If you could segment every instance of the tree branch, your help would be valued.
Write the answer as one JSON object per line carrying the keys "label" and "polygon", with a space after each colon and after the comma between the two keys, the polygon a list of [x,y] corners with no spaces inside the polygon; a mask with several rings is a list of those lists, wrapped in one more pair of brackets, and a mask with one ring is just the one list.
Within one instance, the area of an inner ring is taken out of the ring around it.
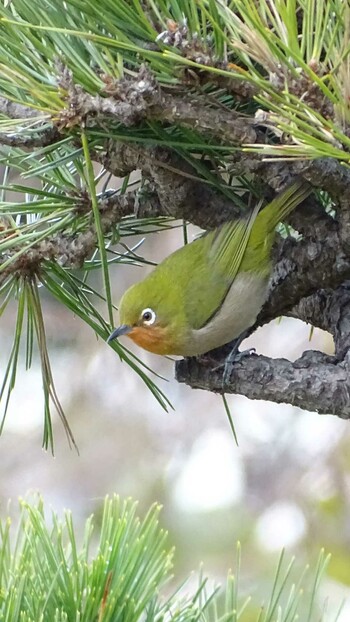
{"label": "tree branch", "polygon": [[257,326],[264,324],[274,318],[287,313],[303,298],[321,289],[338,287],[342,282],[350,277],[350,257],[342,248],[340,235],[337,223],[333,220],[333,227],[329,229],[327,237],[322,239],[309,239],[298,242],[291,239],[284,240],[279,248],[280,261],[276,264],[271,281],[271,293],[258,318]]}
{"label": "tree branch", "polygon": [[342,197],[347,196],[350,183],[350,169],[342,165],[338,160],[331,158],[320,158],[312,160],[300,160],[302,161],[282,160],[274,161],[267,158],[262,154],[248,153],[244,151],[237,151],[232,158],[232,164],[231,168],[234,173],[241,174],[242,170],[246,173],[253,173],[264,179],[277,191],[283,186],[290,182],[296,176],[301,176],[311,183],[313,187],[322,189],[328,193],[338,204]]}
{"label": "tree branch", "polygon": [[346,281],[335,290],[330,289],[324,290],[321,289],[311,296],[302,299],[299,303],[288,315],[293,317],[297,317],[302,320],[329,332],[333,335],[336,355],[341,358],[350,347],[350,282]]}
{"label": "tree branch", "polygon": [[244,395],[252,399],[271,400],[278,403],[288,403],[310,411],[316,411],[321,414],[333,414],[345,419],[350,418],[350,376],[349,371],[350,353],[342,361],[319,352],[310,350],[303,353],[301,357],[294,362],[283,359],[272,359],[264,356],[252,354],[244,357],[234,364],[228,385],[222,388],[223,367],[214,369],[205,365],[194,358],[184,359],[176,363],[176,379],[195,388],[221,393],[234,393]]}
{"label": "tree branch", "polygon": [[48,115],[45,115],[36,109],[31,107],[24,104],[20,104],[4,97],[0,96],[0,113],[5,115],[12,119],[26,119],[42,117],[43,119],[48,117]]}
{"label": "tree branch", "polygon": [[198,177],[196,171],[176,154],[167,149],[158,147],[137,146],[115,142],[111,140],[106,143],[103,149],[95,150],[94,158],[104,166],[108,171],[117,176],[123,177],[135,170],[141,170],[144,176],[149,179],[157,193],[163,214],[189,221],[204,229],[214,228],[225,221],[239,217],[240,209],[235,206],[230,199]]}
{"label": "tree branch", "polygon": [[62,137],[57,127],[48,126],[43,129],[38,128],[39,132],[28,134],[7,134],[3,132],[0,132],[0,144],[12,147],[18,147],[26,150],[43,147],[53,144],[59,141]]}
{"label": "tree branch", "polygon": [[254,123],[253,119],[247,117],[217,103],[210,106],[210,98],[198,95],[189,95],[185,92],[177,93],[169,93],[162,89],[146,65],[142,65],[136,78],[124,78],[117,81],[107,76],[104,92],[106,96],[92,95],[84,91],[81,86],[74,83],[72,73],[66,68],[62,68],[59,84],[66,92],[67,107],[60,113],[57,124],[60,129],[79,124],[83,121],[90,127],[103,125],[107,117],[112,117],[116,121],[127,127],[133,126],[143,121],[159,121],[166,124],[174,124],[195,130],[203,135],[211,137],[229,144],[239,145],[245,142],[256,142],[256,132],[253,127]]}
{"label": "tree branch", "polygon": [[[0,286],[9,276],[30,275],[40,272],[40,266],[44,261],[53,260],[63,266],[69,268],[79,269],[83,266],[84,262],[92,253],[96,247],[97,239],[95,224],[93,223],[81,233],[75,234],[66,234],[61,232],[38,243],[25,250],[5,268],[1,270],[1,261],[0,265]],[[122,195],[112,195],[101,199],[99,206],[101,217],[101,226],[104,233],[111,232],[115,226],[125,216],[137,213],[139,218],[144,213],[149,213],[151,205],[153,215],[157,215],[156,211],[157,201],[150,195],[135,191]],[[91,206],[84,195],[76,210],[81,212],[91,211]],[[20,249],[16,247],[10,250],[13,255]],[[9,252],[3,262],[10,258]]]}

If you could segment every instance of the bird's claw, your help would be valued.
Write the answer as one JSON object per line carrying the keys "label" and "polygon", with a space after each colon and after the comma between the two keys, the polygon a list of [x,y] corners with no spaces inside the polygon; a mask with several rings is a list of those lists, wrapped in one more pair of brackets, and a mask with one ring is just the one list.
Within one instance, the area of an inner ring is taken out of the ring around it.
{"label": "bird's claw", "polygon": [[222,383],[223,390],[228,385],[234,364],[240,362],[243,357],[250,356],[256,353],[256,348],[251,348],[240,352],[233,349],[227,358],[224,364],[223,378]]}
{"label": "bird's claw", "polygon": [[[251,348],[241,352],[237,351],[232,351],[227,357],[224,363],[220,363],[220,364],[212,368],[213,373],[214,372],[224,367],[224,372],[223,376],[225,377],[226,371],[229,367],[233,367],[234,363],[240,362],[241,359],[246,356],[249,356],[256,353],[256,348]],[[198,361],[198,356],[197,359]]]}

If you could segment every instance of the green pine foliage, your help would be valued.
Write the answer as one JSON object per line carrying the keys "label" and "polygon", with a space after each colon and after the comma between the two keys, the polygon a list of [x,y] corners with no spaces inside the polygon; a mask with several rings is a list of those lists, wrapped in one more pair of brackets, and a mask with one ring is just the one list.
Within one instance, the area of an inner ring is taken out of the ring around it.
{"label": "green pine foliage", "polygon": [[[147,62],[160,85],[177,85],[183,83],[183,72],[193,70],[193,87],[195,91],[195,71],[202,71],[214,100],[236,107],[235,98],[209,84],[219,79],[247,81],[256,91],[256,100],[266,112],[266,122],[277,132],[286,132],[290,143],[280,148],[263,146],[265,154],[283,154],[293,157],[315,157],[326,155],[348,163],[349,138],[345,129],[350,119],[348,90],[349,76],[349,6],[341,0],[282,0],[254,2],[250,0],[217,1],[209,0],[156,0],[121,0],[117,3],[105,0],[98,4],[73,0],[48,2],[13,0],[8,8],[0,8],[2,47],[0,54],[0,84],[3,95],[47,114],[48,119],[65,108],[65,90],[57,76],[60,61],[72,72],[74,81],[92,94],[104,92],[107,77],[117,79],[135,75],[142,62]],[[171,145],[175,139],[177,147],[194,152],[195,135],[174,127],[165,129],[156,123],[129,129],[112,123],[105,134],[120,139]],[[25,124],[28,132],[34,132],[37,119],[34,115],[28,122],[3,119],[1,126],[4,131],[16,131]],[[232,145],[205,145],[198,136],[198,151],[214,153],[216,149],[232,149]],[[92,136],[101,138],[101,134],[92,132]]]}
{"label": "green pine foliage", "polygon": [[[4,171],[0,187],[0,314],[10,301],[17,300],[17,321],[13,345],[0,393],[4,419],[15,380],[22,342],[25,348],[26,367],[30,367],[35,347],[39,352],[42,369],[45,407],[44,446],[53,448],[50,404],[54,404],[64,423],[70,442],[75,443],[55,390],[48,356],[41,302],[42,286],[105,341],[113,326],[115,314],[110,283],[110,268],[145,261],[135,249],[129,249],[125,238],[132,233],[146,233],[176,225],[171,219],[123,217],[117,226],[108,226],[101,216],[99,187],[108,188],[110,173],[102,167],[98,173],[91,165],[108,141],[128,145],[165,147],[192,166],[195,178],[223,192],[242,208],[242,193],[254,196],[260,193],[246,174],[231,175],[231,164],[238,152],[252,151],[270,159],[289,159],[331,157],[349,166],[349,86],[350,80],[349,37],[350,9],[344,0],[119,0],[14,0],[0,4],[0,145],[0,163]],[[109,113],[103,118],[85,115],[76,102],[82,94],[106,102],[110,96],[120,103],[120,86],[137,78],[141,67],[146,67],[156,82],[168,95],[185,93],[194,104],[202,97],[209,111],[234,111],[268,129],[264,144],[237,143],[224,133],[217,136],[212,128],[203,131],[193,123],[162,119],[160,114],[127,123]],[[138,373],[165,410],[170,407],[168,400],[141,361],[116,341],[110,343],[117,355]],[[92,229],[97,233],[97,242],[81,264],[65,252],[65,241],[75,242],[78,255],[82,238],[86,241]],[[147,179],[135,184],[127,175],[113,191],[116,198],[132,192],[148,193]],[[26,112],[13,119],[1,97]],[[97,270],[102,274],[103,294],[91,282],[91,273]],[[24,260],[39,249],[38,264],[25,269]],[[44,140],[51,132],[59,134],[54,141]]]}
{"label": "green pine foliage", "polygon": [[86,522],[82,535],[78,538],[72,515],[68,510],[61,519],[55,512],[45,512],[43,499],[31,502],[20,500],[20,520],[15,530],[9,517],[0,523],[0,618],[5,622],[246,622],[291,622],[301,619],[307,622],[336,622],[337,617],[326,612],[318,594],[321,579],[329,559],[322,551],[313,571],[308,568],[298,576],[293,561],[286,565],[283,553],[279,560],[270,594],[262,605],[257,604],[256,599],[247,595],[247,588],[240,585],[240,547],[238,546],[234,573],[230,573],[225,588],[208,589],[208,578],[199,573],[197,589],[185,582],[174,589],[175,580],[171,573],[174,551],[169,548],[167,535],[159,524],[159,506],[153,505],[142,521],[138,516],[136,503],[115,496],[104,500],[101,519],[91,516]]}

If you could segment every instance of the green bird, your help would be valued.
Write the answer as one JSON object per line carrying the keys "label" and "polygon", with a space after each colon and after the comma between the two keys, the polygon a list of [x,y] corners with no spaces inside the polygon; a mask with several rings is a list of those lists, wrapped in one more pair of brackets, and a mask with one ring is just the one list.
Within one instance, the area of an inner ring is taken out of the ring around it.
{"label": "green bird", "polygon": [[260,211],[258,206],[252,210],[248,217],[228,222],[196,239],[173,253],[164,260],[143,280],[130,287],[123,295],[119,308],[121,325],[112,332],[108,341],[125,334],[143,348],[156,354],[191,356],[200,355],[238,338],[255,323],[258,314],[267,298],[272,265],[271,253],[277,224],[282,220],[310,194],[311,188],[307,182],[297,180]]}

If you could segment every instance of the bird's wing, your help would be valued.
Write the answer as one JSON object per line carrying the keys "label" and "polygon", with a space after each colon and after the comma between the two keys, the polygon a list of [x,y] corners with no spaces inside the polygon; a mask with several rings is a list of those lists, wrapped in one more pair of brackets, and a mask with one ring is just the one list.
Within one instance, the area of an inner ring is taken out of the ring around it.
{"label": "bird's wing", "polygon": [[210,232],[187,247],[191,252],[191,266],[188,277],[188,284],[183,289],[184,306],[193,329],[198,329],[204,326],[215,314],[221,306],[237,274],[249,240],[249,235],[260,206],[257,206],[251,213],[248,218],[226,223],[217,230]]}
{"label": "bird's wing", "polygon": [[211,244],[209,252],[209,261],[215,266],[216,270],[221,271],[232,284],[238,272],[248,243],[251,231],[257,215],[261,206],[259,202],[246,219],[242,219],[226,223],[207,237],[212,236]]}

